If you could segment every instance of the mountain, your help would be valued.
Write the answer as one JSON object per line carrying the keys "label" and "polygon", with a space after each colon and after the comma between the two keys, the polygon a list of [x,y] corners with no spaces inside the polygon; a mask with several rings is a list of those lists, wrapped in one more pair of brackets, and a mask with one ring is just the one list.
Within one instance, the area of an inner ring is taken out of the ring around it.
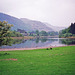
{"label": "mountain", "polygon": [[62,27],[54,26],[48,23],[43,23],[46,25],[51,28],[55,31],[59,31],[65,29],[67,27]]}
{"label": "mountain", "polygon": [[13,30],[22,29],[27,31],[31,30],[29,27],[29,26],[19,19],[9,15],[2,13],[0,13],[0,21],[6,21],[10,24],[11,24],[15,25],[10,29]]}
{"label": "mountain", "polygon": [[37,30],[42,31],[42,30],[47,31],[54,31],[52,29],[48,27],[43,23],[39,21],[35,21],[26,19],[25,18],[19,19],[9,15],[2,13],[0,13],[0,21],[6,21],[10,24],[11,24],[15,25],[11,28],[11,30],[15,30],[19,29],[29,31],[33,31]]}
{"label": "mountain", "polygon": [[11,30],[15,30],[19,29],[27,31],[34,31],[36,30],[43,31],[41,30],[46,31],[48,32],[49,31],[58,31],[63,29],[65,28],[60,27],[56,27],[51,25],[47,23],[44,23],[39,21],[31,20],[24,18],[19,19],[15,17],[2,13],[0,13],[0,21],[6,21],[10,24],[13,24],[15,26],[11,27]]}
{"label": "mountain", "polygon": [[45,25],[44,23],[39,21],[31,20],[25,18],[21,18],[21,19],[24,23],[28,24],[33,31],[37,30],[42,31],[48,31],[46,32],[51,31],[53,31],[53,29],[47,26],[46,27],[46,23]]}

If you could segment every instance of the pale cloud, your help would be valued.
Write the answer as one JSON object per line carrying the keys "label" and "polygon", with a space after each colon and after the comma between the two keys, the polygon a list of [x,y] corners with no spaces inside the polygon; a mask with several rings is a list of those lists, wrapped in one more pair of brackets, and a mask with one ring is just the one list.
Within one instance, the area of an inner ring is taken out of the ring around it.
{"label": "pale cloud", "polygon": [[33,20],[37,20],[50,23],[50,24],[58,26],[68,26],[71,24],[69,23],[75,22],[75,0],[0,0],[0,12],[3,12],[19,18],[28,18]]}

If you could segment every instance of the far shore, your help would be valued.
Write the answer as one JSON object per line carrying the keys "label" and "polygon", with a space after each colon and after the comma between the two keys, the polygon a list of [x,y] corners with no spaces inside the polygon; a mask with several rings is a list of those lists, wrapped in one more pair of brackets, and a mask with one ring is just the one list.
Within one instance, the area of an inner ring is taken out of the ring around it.
{"label": "far shore", "polygon": [[[60,38],[57,36],[24,36],[22,37],[11,37],[9,38],[16,39],[26,39],[27,40],[39,38]],[[67,38],[62,37],[59,39],[75,39],[75,37],[65,37]]]}
{"label": "far shore", "polygon": [[41,47],[29,48],[7,48],[9,49],[5,48],[4,49],[0,48],[0,51],[9,51],[22,50],[33,50],[40,49],[53,48],[60,47],[71,46],[75,46],[75,45],[66,45],[64,46],[51,46],[45,47]]}
{"label": "far shore", "polygon": [[31,39],[35,39],[37,37],[31,36],[25,36],[23,37],[10,37],[13,39],[27,39],[25,40]]}
{"label": "far shore", "polygon": [[10,37],[13,39],[28,39],[26,40],[30,39],[41,38],[60,38],[57,36],[25,36],[23,37]]}

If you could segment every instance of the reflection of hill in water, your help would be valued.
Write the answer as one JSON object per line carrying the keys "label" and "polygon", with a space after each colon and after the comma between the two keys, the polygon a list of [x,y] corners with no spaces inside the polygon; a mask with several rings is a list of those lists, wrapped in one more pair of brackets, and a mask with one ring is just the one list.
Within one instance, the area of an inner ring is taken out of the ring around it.
{"label": "reflection of hill in water", "polygon": [[32,39],[28,40],[22,39],[18,40],[20,39],[16,39],[12,41],[11,42],[12,46],[7,46],[9,45],[5,46],[1,46],[1,48],[30,48],[37,47],[41,47],[54,46],[62,46],[66,44],[70,45],[71,44],[75,44],[75,39],[64,39],[52,38],[54,39],[50,38],[49,39],[45,38],[41,38],[43,39],[39,38],[35,38],[37,39],[34,39],[30,40]]}
{"label": "reflection of hill in water", "polygon": [[57,41],[57,39],[53,39],[41,38],[43,39],[38,38],[34,40],[36,41],[34,42],[39,43],[40,40],[42,43],[49,41],[50,42]]}

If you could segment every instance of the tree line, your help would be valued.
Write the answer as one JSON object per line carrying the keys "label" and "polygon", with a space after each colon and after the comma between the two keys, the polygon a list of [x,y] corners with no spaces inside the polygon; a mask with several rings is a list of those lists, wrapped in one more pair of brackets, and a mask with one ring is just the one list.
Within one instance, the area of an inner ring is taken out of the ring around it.
{"label": "tree line", "polygon": [[43,31],[35,30],[37,31],[29,32],[30,34],[31,32],[30,36],[54,36],[59,35],[59,33],[54,31],[46,32],[47,31]]}
{"label": "tree line", "polygon": [[63,30],[62,29],[59,33],[59,37],[61,38],[62,37],[66,37],[64,38],[69,37],[74,37],[75,35],[75,23],[71,23],[71,25],[67,28]]}

